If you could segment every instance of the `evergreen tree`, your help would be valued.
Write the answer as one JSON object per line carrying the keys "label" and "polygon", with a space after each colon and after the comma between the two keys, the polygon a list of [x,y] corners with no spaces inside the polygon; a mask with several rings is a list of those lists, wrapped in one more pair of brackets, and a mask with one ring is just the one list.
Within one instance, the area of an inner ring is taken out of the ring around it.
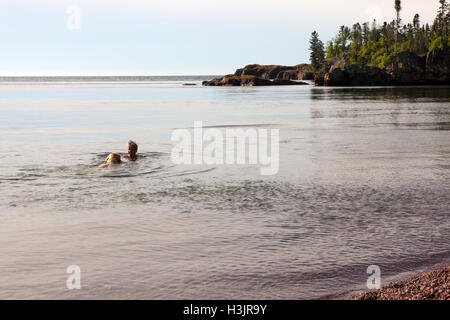
{"label": "evergreen tree", "polygon": [[436,17],[437,31],[438,35],[441,36],[445,46],[447,44],[447,40],[449,28],[448,24],[449,24],[448,18],[449,16],[448,12],[449,10],[449,6],[446,0],[439,0],[440,6],[438,12],[437,19]]}
{"label": "evergreen tree", "polygon": [[315,71],[319,71],[324,63],[325,61],[325,55],[323,42],[319,39],[319,35],[315,30],[311,35],[310,44],[310,48],[311,52],[310,57],[311,64],[314,70]]}
{"label": "evergreen tree", "polygon": [[357,23],[353,25],[352,30],[350,36],[350,38],[352,42],[350,45],[351,61],[354,63],[358,63],[359,57],[359,51],[363,43],[362,34],[362,29],[361,24]]}
{"label": "evergreen tree", "polygon": [[326,58],[332,58],[337,56],[337,53],[334,46],[333,41],[329,41],[327,45],[326,54]]}
{"label": "evergreen tree", "polygon": [[436,18],[431,26],[427,23],[421,26],[419,13],[415,15],[412,21],[400,27],[400,21],[401,1],[396,0],[395,5],[397,16],[395,20],[379,24],[374,20],[371,24],[367,22],[362,24],[357,23],[353,25],[351,29],[345,26],[340,27],[336,36],[327,45],[327,58],[339,57],[345,54],[349,57],[350,62],[362,66],[373,66],[384,68],[392,65],[399,51],[408,51],[418,54],[423,54],[438,48],[448,47],[450,35],[450,8],[448,0],[440,0],[435,2],[440,4]]}
{"label": "evergreen tree", "polygon": [[369,33],[370,33],[369,29],[369,25],[366,21],[364,24],[363,22],[362,35],[363,39],[363,43],[365,43],[369,41]]}
{"label": "evergreen tree", "polygon": [[372,24],[369,36],[369,40],[372,41],[378,41],[379,37],[379,32],[376,19],[375,18],[372,22]]}
{"label": "evergreen tree", "polygon": [[418,31],[420,27],[420,18],[419,14],[415,14],[413,21],[414,31],[417,32],[418,32]]}
{"label": "evergreen tree", "polygon": [[396,13],[396,25],[395,44],[395,56],[397,53],[397,47],[399,30],[400,22],[401,22],[400,17],[400,12],[402,8],[401,5],[401,0],[395,0],[394,9],[395,7]]}

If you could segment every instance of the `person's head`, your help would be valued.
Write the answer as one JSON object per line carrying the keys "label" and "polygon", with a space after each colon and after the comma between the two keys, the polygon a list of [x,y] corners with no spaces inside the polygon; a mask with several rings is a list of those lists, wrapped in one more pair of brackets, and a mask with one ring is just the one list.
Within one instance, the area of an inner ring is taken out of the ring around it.
{"label": "person's head", "polygon": [[136,155],[138,150],[138,146],[134,141],[130,140],[128,143],[128,153],[132,159]]}
{"label": "person's head", "polygon": [[107,164],[120,164],[122,162],[120,154],[112,152],[106,159]]}

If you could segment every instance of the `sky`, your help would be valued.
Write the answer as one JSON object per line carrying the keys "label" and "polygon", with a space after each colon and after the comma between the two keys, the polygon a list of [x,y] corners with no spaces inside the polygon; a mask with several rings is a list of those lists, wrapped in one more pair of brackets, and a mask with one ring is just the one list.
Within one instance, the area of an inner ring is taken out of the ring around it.
{"label": "sky", "polygon": [[[292,65],[309,62],[308,42],[311,32],[316,29],[324,43],[331,39],[342,25],[350,26],[357,22],[394,20],[395,15],[394,0],[191,0],[0,0],[0,76],[75,75],[213,75],[233,73],[237,68],[254,63]],[[438,0],[402,0],[402,21],[411,21],[415,13],[420,13],[422,23],[433,21],[438,8]]]}

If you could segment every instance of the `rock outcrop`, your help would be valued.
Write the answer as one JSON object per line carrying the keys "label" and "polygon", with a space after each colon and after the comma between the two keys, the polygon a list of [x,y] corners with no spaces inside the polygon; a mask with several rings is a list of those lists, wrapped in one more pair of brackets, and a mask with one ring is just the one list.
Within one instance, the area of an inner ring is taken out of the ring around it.
{"label": "rock outcrop", "polygon": [[305,82],[293,81],[286,79],[279,79],[271,80],[265,79],[261,77],[253,75],[227,75],[221,78],[217,78],[210,81],[204,81],[202,84],[205,86],[263,86],[286,85],[308,85]]}
{"label": "rock outcrop", "polygon": [[305,85],[305,82],[299,82],[296,80],[313,80],[313,74],[306,71],[310,65],[306,64],[301,64],[294,66],[266,65],[252,64],[236,70],[236,72],[232,75],[227,75],[221,78],[214,79],[210,81],[204,81],[202,85],[209,86],[254,86],[277,85]]}
{"label": "rock outcrop", "polygon": [[324,86],[324,75],[322,74],[315,74],[314,77],[314,82],[316,86]]}
{"label": "rock outcrop", "polygon": [[316,73],[304,71],[300,71],[297,76],[298,80],[314,80],[315,74]]}
{"label": "rock outcrop", "polygon": [[293,66],[268,65],[262,65],[254,64],[252,65],[247,65],[246,67],[236,70],[235,75],[238,76],[250,75],[259,77],[265,79],[275,79],[280,72],[289,71],[295,71],[297,67]]}
{"label": "rock outcrop", "polygon": [[344,69],[338,68],[332,68],[328,73],[324,75],[324,79],[323,81],[325,86],[383,86],[392,84],[392,77],[384,70],[378,68],[368,67],[361,68],[361,67],[354,65],[348,65]]}
{"label": "rock outcrop", "polygon": [[317,86],[376,86],[401,85],[446,85],[450,84],[450,47],[434,50],[424,55],[416,55],[410,52],[400,52],[390,67],[384,69],[380,68],[366,66],[362,67],[351,63],[346,55],[332,60],[325,67],[326,72],[323,74],[316,74],[314,81]]}
{"label": "rock outcrop", "polygon": [[284,70],[282,71],[281,71],[277,74],[276,79],[281,80],[298,80],[298,70]]}
{"label": "rock outcrop", "polygon": [[409,85],[429,85],[450,84],[450,47],[445,48],[439,48],[425,54],[419,56],[409,52],[400,52],[393,65],[390,69],[391,74],[394,79],[396,84]]}
{"label": "rock outcrop", "polygon": [[275,79],[294,80],[308,80],[305,78],[309,76],[312,79],[311,73],[305,71],[311,66],[308,64],[301,64],[294,66],[267,65],[252,64],[236,70],[235,74],[236,76],[251,75],[271,80]]}
{"label": "rock outcrop", "polygon": [[393,82],[392,76],[385,70],[373,67],[363,67],[350,63],[349,56],[344,54],[342,57],[333,59],[325,66],[326,74],[316,74],[314,80],[315,84],[318,86],[382,86],[391,85]]}
{"label": "rock outcrop", "polygon": [[291,80],[314,80],[314,73],[300,70],[295,69],[297,70],[285,70],[281,71],[277,74],[276,79]]}

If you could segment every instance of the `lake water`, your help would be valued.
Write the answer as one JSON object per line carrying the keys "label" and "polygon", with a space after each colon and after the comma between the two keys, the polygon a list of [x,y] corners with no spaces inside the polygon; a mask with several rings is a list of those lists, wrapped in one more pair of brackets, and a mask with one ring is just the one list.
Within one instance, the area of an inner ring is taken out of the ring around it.
{"label": "lake water", "polygon": [[[82,80],[0,81],[0,298],[131,299],[284,299],[338,298],[366,288],[368,265],[379,265],[383,283],[450,260],[450,87],[358,88],[322,88],[307,86],[234,88],[202,87],[201,80],[208,77],[160,78],[132,81]],[[171,133],[178,128],[190,128],[200,119],[207,126],[223,129],[231,127],[280,129],[280,167],[277,175],[261,176],[258,165],[176,165],[171,162]],[[127,162],[115,168],[97,169],[109,152],[125,152],[128,139],[134,139],[145,157],[134,163]],[[66,268],[75,264],[81,268],[81,290],[68,290]]]}

